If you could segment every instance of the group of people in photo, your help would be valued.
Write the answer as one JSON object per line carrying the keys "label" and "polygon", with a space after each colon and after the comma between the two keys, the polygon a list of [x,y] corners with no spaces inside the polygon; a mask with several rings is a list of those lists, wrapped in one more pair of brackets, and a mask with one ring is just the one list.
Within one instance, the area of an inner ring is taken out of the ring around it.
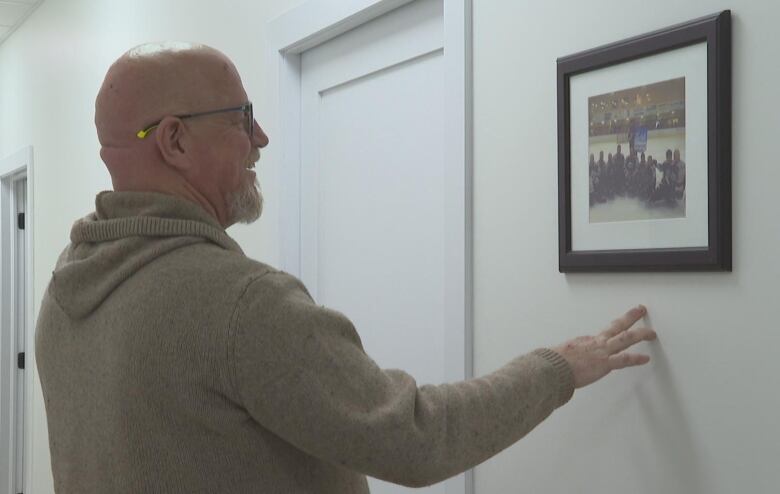
{"label": "group of people in photo", "polygon": [[658,206],[675,207],[683,198],[685,191],[685,162],[681,160],[679,149],[667,149],[665,162],[660,163],[649,154],[646,159],[644,151],[639,155],[632,147],[627,157],[623,154],[619,143],[615,154],[609,153],[605,162],[604,151],[600,151],[598,161],[592,152],[589,157],[590,206],[607,202],[619,197],[637,198],[650,207]]}

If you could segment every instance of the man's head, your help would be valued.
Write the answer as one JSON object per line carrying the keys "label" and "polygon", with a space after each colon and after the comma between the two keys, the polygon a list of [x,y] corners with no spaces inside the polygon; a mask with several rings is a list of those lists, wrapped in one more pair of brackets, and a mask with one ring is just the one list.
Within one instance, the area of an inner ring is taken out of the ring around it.
{"label": "man's head", "polygon": [[675,161],[680,161],[680,153],[679,149],[675,149],[674,152],[673,157]]}
{"label": "man's head", "polygon": [[671,149],[667,149],[666,153],[666,157],[667,161],[671,161],[673,154]]}
{"label": "man's head", "polygon": [[[176,116],[240,107],[249,102],[236,68],[224,54],[207,46],[183,43],[142,44],[122,55],[109,69],[96,100],[95,122],[101,147],[101,157],[109,170],[115,191],[154,191],[182,197],[198,203],[225,227],[238,222],[250,223],[258,218],[262,211],[262,199],[254,173],[246,168],[259,160],[259,149],[268,145],[268,139],[254,119],[249,127],[247,115],[241,111],[225,111],[189,118]],[[138,133],[158,122],[146,135]]]}
{"label": "man's head", "polygon": [[620,144],[618,144],[617,147],[617,153],[620,154],[622,149]]}

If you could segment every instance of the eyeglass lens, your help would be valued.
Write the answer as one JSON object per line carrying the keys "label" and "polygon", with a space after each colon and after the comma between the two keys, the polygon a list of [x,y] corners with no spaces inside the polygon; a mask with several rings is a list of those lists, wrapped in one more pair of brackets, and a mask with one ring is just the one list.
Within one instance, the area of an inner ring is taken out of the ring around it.
{"label": "eyeglass lens", "polygon": [[244,112],[246,119],[246,127],[248,135],[253,139],[254,121],[253,112],[253,108],[251,104],[246,108]]}

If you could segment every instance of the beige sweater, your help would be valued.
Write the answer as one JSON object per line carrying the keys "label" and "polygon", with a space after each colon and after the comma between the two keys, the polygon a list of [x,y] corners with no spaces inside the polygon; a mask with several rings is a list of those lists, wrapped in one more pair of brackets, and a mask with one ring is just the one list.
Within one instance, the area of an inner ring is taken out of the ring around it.
{"label": "beige sweater", "polygon": [[409,486],[430,485],[469,469],[513,444],[572,396],[574,378],[564,358],[543,348],[515,359],[493,373],[477,379],[442,385],[421,385],[401,369],[380,369],[364,351],[356,329],[342,313],[317,305],[297,278],[246,257],[215,219],[194,203],[163,194],[105,191],[96,196],[96,211],[73,224],[69,244],[59,259],[42,302],[36,330],[36,358],[45,400],[55,490],[59,493],[241,493],[368,493],[366,475]]}

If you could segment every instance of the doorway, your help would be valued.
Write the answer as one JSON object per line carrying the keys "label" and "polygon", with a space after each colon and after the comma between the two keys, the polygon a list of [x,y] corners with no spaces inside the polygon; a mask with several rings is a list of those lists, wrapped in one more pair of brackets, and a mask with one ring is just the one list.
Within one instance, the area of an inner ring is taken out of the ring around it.
{"label": "doorway", "polygon": [[[316,301],[346,314],[354,323],[367,352],[381,368],[401,368],[413,376],[419,385],[458,381],[472,377],[471,215],[470,2],[462,0],[360,0],[325,9],[323,2],[312,0],[270,22],[272,56],[279,64],[271,85],[278,83],[282,149],[281,268],[300,278]],[[463,494],[473,491],[472,471],[413,492]],[[409,492],[413,490],[369,478],[370,491],[382,494]]]}
{"label": "doorway", "polygon": [[25,457],[29,454],[28,448],[30,435],[29,426],[26,422],[29,408],[28,391],[29,372],[24,372],[30,365],[27,349],[31,336],[28,330],[31,317],[31,292],[32,276],[30,223],[28,214],[31,198],[28,189],[28,177],[31,172],[32,148],[27,148],[0,161],[0,446],[0,491],[12,493],[23,493],[27,474]]}

